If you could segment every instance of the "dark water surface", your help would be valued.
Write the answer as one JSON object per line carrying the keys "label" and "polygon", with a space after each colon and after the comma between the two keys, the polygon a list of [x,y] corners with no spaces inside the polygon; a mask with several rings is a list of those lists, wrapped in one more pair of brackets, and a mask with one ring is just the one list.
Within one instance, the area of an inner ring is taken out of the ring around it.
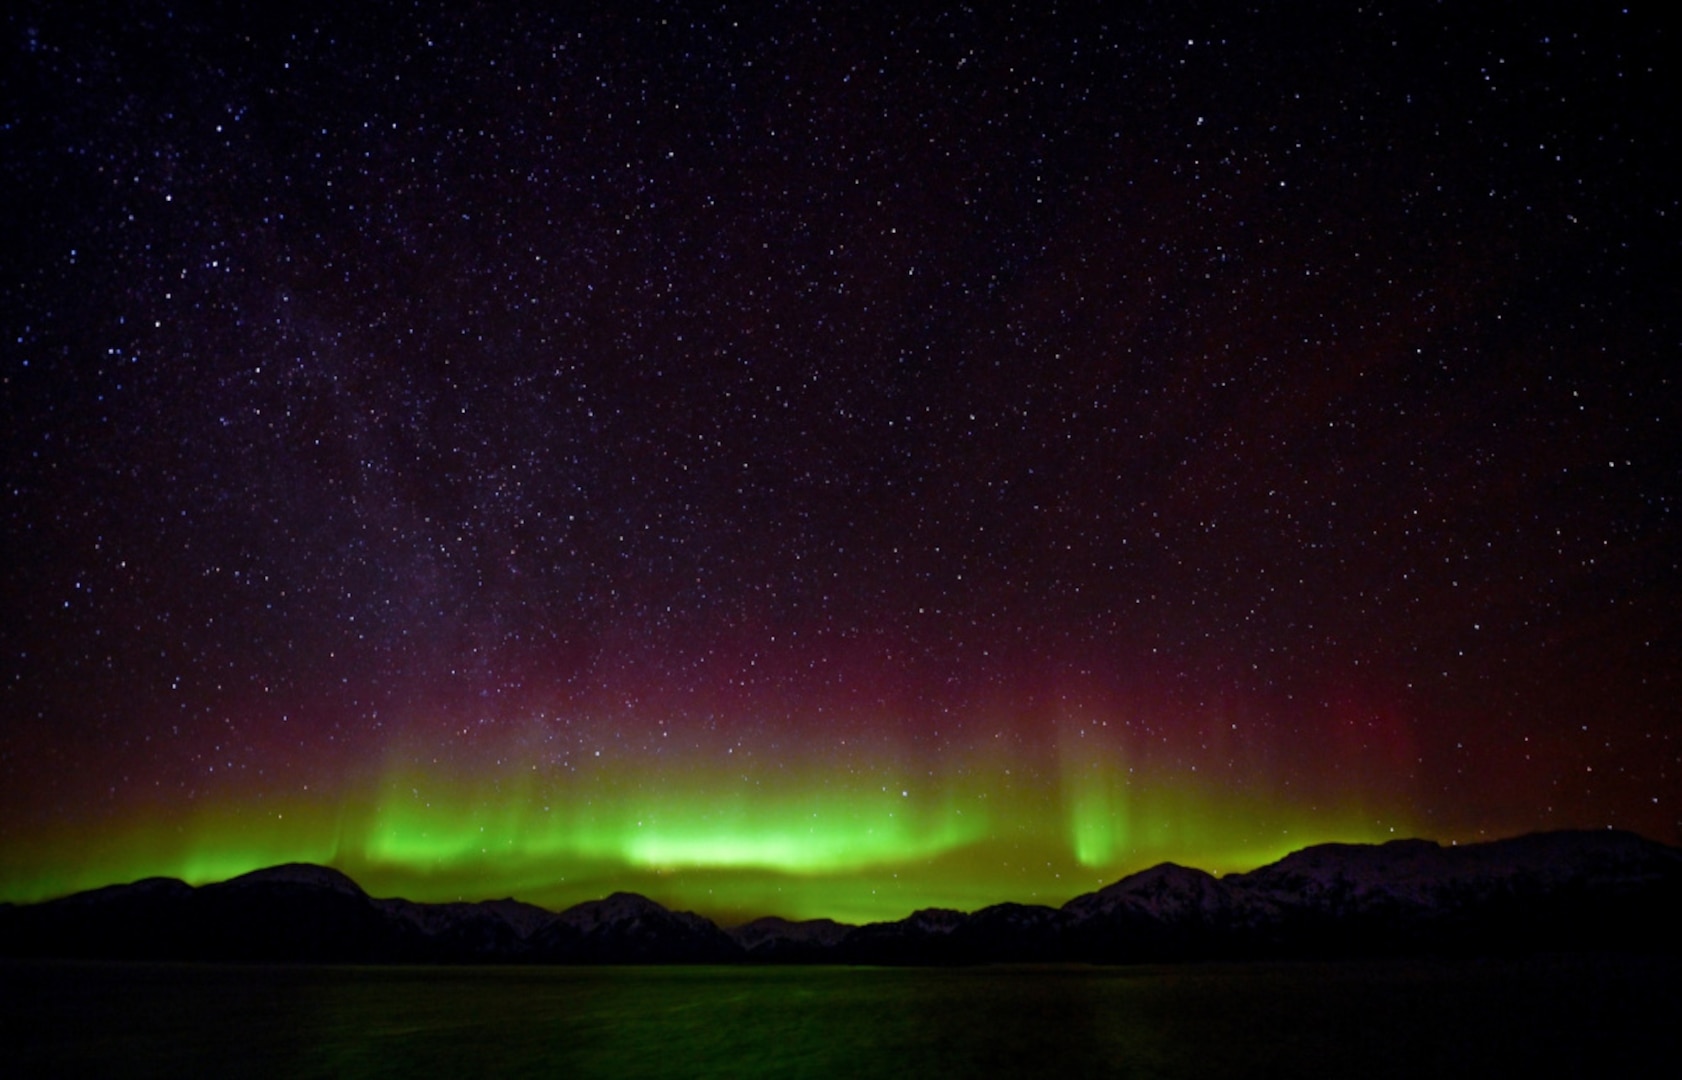
{"label": "dark water surface", "polygon": [[1682,969],[1674,959],[1573,956],[1504,961],[1403,961],[1138,967],[995,967],[929,970],[820,967],[507,968],[309,967],[0,962],[0,1076],[801,1076],[864,1075],[1246,1077],[1514,1075],[1682,1076],[1678,1059]]}

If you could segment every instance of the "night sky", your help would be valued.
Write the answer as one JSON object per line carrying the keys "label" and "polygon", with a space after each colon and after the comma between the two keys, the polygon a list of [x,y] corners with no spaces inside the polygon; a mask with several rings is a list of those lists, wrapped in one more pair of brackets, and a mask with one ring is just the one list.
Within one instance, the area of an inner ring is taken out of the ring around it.
{"label": "night sky", "polygon": [[1678,48],[1655,4],[1019,4],[867,16],[850,5],[573,5],[556,17],[486,5],[10,5],[0,73],[0,899],[23,901],[160,873],[203,882],[290,859],[335,864],[376,893],[431,900],[512,895],[556,907],[626,888],[715,916],[900,917],[917,906],[1063,900],[1165,859],[1226,872],[1315,842],[1418,836],[1460,842],[1559,827],[1620,827],[1682,841],[1682,433]]}

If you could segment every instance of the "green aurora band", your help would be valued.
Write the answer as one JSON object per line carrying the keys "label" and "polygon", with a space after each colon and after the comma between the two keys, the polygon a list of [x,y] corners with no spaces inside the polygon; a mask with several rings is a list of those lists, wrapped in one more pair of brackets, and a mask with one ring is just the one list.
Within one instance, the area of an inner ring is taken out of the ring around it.
{"label": "green aurora band", "polygon": [[1007,900],[1056,904],[1164,860],[1222,872],[1252,868],[1314,842],[1367,842],[1411,834],[1404,821],[1348,790],[1315,800],[1189,768],[1129,768],[1115,755],[1068,737],[1049,768],[993,757],[932,769],[737,760],[711,769],[629,759],[591,768],[523,764],[446,766],[417,755],[393,755],[374,782],[332,796],[224,794],[202,797],[185,816],[162,809],[47,837],[0,855],[0,898],[25,902],[146,876],[173,876],[200,885],[280,862],[305,861],[338,866],[374,894],[432,901],[512,896],[556,910],[624,888],[729,924],[764,914],[859,921],[899,918],[920,907],[976,908]]}

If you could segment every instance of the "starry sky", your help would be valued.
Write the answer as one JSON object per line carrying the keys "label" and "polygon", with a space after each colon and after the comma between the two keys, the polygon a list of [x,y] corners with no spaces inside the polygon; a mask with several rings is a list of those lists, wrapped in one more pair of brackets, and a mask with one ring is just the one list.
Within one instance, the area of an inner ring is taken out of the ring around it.
{"label": "starry sky", "polygon": [[896,918],[919,906],[1063,900],[1165,859],[1227,872],[1324,840],[1479,839],[1549,828],[1615,826],[1682,841],[1679,325],[1676,42],[1651,5],[1213,3],[914,6],[581,3],[547,15],[500,5],[10,5],[0,67],[0,899],[25,901],[159,873],[205,882],[287,859],[332,863],[380,895],[570,903],[626,887],[706,914]]}

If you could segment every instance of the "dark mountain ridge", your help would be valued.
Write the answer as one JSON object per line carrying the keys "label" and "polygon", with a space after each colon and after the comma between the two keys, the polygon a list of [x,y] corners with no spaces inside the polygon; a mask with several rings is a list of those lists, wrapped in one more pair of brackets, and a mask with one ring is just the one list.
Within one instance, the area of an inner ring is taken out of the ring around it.
{"label": "dark mountain ridge", "polygon": [[1111,962],[1610,949],[1675,952],[1680,941],[1674,913],[1682,910],[1682,850],[1618,831],[1546,833],[1453,848],[1414,839],[1375,845],[1322,844],[1249,872],[1220,877],[1165,862],[1054,908],[1003,902],[972,913],[926,908],[897,921],[851,926],[826,920],[757,919],[727,932],[700,915],[672,910],[636,893],[617,893],[558,913],[510,899],[436,904],[371,897],[346,875],[327,867],[288,863],[197,888],[172,879],[152,878],[31,905],[0,907],[0,955],[166,960],[385,963],[701,963],[768,962],[898,964],[1073,961]]}

